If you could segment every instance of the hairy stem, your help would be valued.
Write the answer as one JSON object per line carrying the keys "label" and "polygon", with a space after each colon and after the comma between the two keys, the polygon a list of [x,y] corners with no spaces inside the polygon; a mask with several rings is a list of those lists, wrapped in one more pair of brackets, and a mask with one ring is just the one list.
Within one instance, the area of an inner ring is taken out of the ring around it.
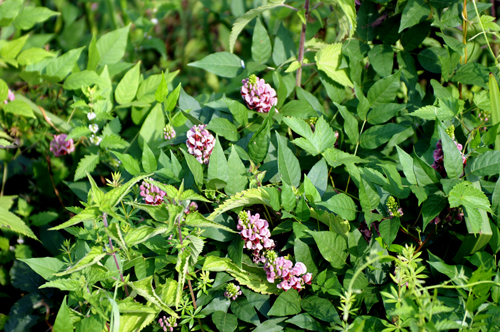
{"label": "hairy stem", "polygon": [[306,24],[305,22],[304,24],[303,22],[301,31],[299,48],[298,61],[300,64],[300,66],[297,71],[296,82],[296,86],[301,86],[302,66],[304,57],[305,45],[305,37],[307,26],[307,22],[309,13],[310,5],[310,0],[305,0],[305,2],[304,7],[305,11],[304,15]]}
{"label": "hairy stem", "polygon": [[[112,255],[113,257],[120,276],[121,281],[124,283],[124,287],[127,298],[129,295],[129,293],[127,285],[126,286],[125,281],[118,262],[116,257],[116,253],[114,251],[113,244],[112,246],[112,241],[111,237],[108,237],[109,241],[110,250],[112,251]],[[107,214],[105,213],[103,213],[103,222],[105,226],[105,227],[109,227],[107,220]]]}

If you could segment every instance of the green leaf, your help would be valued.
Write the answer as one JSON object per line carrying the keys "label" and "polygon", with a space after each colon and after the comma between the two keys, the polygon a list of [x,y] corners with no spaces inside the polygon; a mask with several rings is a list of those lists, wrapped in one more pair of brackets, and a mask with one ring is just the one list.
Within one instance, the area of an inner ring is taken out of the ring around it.
{"label": "green leaf", "polygon": [[126,203],[136,208],[145,211],[151,216],[154,220],[162,222],[167,222],[168,219],[169,221],[169,213],[165,205],[164,204],[156,205],[145,204],[141,204],[134,202],[128,202]]}
{"label": "green leaf", "polygon": [[294,249],[294,253],[296,261],[299,261],[305,264],[307,269],[307,272],[312,273],[313,277],[318,273],[318,269],[315,263],[315,254],[313,257],[312,248],[305,243],[299,239],[295,239]]}
{"label": "green leaf", "polygon": [[[398,113],[406,108],[406,104],[389,103],[374,108],[368,113],[367,122],[374,125],[385,123],[398,114]],[[414,113],[409,114],[413,115]]]}
{"label": "green leaf", "polygon": [[80,159],[78,166],[75,172],[74,181],[76,181],[80,179],[85,177],[87,172],[90,173],[94,170],[99,162],[99,155],[95,154],[89,154],[91,155],[87,155]]}
{"label": "green leaf", "polygon": [[31,269],[48,281],[56,279],[54,275],[62,269],[66,264],[58,259],[53,257],[46,257],[42,258],[36,258],[18,259],[24,262],[29,265]]}
{"label": "green leaf", "polygon": [[349,112],[345,106],[340,105],[336,103],[334,103],[334,104],[340,112],[342,116],[344,119],[344,130],[351,142],[351,144],[355,145],[359,140],[358,122],[356,118]]}
{"label": "green leaf", "polygon": [[454,140],[439,126],[439,132],[442,143],[442,147],[444,155],[444,166],[446,171],[449,178],[459,178],[463,173],[463,162],[461,152],[457,147]]}
{"label": "green leaf", "polygon": [[[500,93],[499,89],[498,84],[494,75],[490,73],[489,76],[489,86],[490,94],[489,92],[491,107],[492,124],[495,125],[500,123]],[[500,150],[500,135],[497,135],[495,141],[495,150]]]}
{"label": "green leaf", "polygon": [[282,318],[279,318],[269,319],[265,321],[255,329],[254,328],[253,332],[276,332],[283,331],[286,324],[283,322],[288,318],[286,317]]}
{"label": "green leaf", "polygon": [[56,280],[48,282],[39,287],[40,289],[45,288],[57,288],[64,291],[77,291],[82,288],[80,287],[82,286],[80,282],[76,280],[70,279],[56,279]]}
{"label": "green leaf", "polygon": [[410,113],[409,115],[418,117],[422,119],[429,120],[434,120],[437,118],[442,121],[447,121],[452,119],[455,115],[452,111],[446,108],[443,108],[429,105],[418,109],[414,112]]}
{"label": "green leaf", "polygon": [[354,202],[350,197],[343,193],[341,193],[331,197],[328,201],[319,203],[317,205],[325,207],[331,211],[337,214],[344,219],[351,220],[355,220],[357,211],[356,206]]}
{"label": "green leaf", "polygon": [[444,195],[439,195],[433,194],[428,197],[422,205],[423,228],[424,232],[429,222],[439,215],[442,210],[446,207],[447,199]]}
{"label": "green leaf", "polygon": [[422,0],[409,0],[404,8],[403,13],[401,19],[400,27],[398,32],[400,32],[406,28],[410,27],[417,24],[426,19],[427,19],[430,14],[430,9],[429,5]]}
{"label": "green leaf", "polygon": [[234,315],[240,320],[257,326],[260,325],[260,321],[258,317],[257,313],[251,303],[245,298],[240,297],[235,301],[231,301],[231,310]]}
{"label": "green leaf", "polygon": [[399,232],[400,223],[400,219],[398,218],[393,218],[391,219],[387,218],[382,221],[379,226],[379,231],[382,238],[387,246],[390,247],[393,242],[397,236],[398,230]]}
{"label": "green leaf", "polygon": [[346,260],[348,256],[347,245],[345,238],[338,234],[334,232],[328,231],[309,231],[308,233],[312,235],[317,245],[319,250],[322,255],[334,268],[339,269],[343,268],[346,263]]}
{"label": "green leaf", "polygon": [[107,86],[107,82],[96,73],[97,72],[84,70],[84,71],[73,73],[67,77],[63,85],[63,88],[69,90],[79,90],[86,87],[97,85],[102,87]]}
{"label": "green leaf", "polygon": [[116,101],[120,104],[125,104],[129,103],[133,101],[136,95],[139,85],[140,72],[140,68],[141,62],[139,61],[136,65],[129,70],[118,84],[115,91],[115,97]]}
{"label": "green leaf", "polygon": [[471,174],[478,176],[490,176],[495,175],[500,173],[500,151],[486,151],[473,160],[471,167]]}
{"label": "green leaf", "polygon": [[237,129],[234,124],[227,119],[223,118],[213,118],[208,124],[206,129],[210,130],[221,136],[225,137],[228,140],[234,142],[238,141],[239,138]]}
{"label": "green leaf", "polygon": [[153,304],[170,315],[178,318],[178,315],[168,306],[162,300],[156,293],[152,286],[152,276],[143,279],[138,281],[128,283],[136,293],[146,299],[148,302]]}
{"label": "green leaf", "polygon": [[165,125],[165,119],[161,105],[162,104],[157,104],[150,112],[147,117],[143,124],[139,133],[139,143],[140,147],[145,141],[153,151],[157,151],[156,150],[163,140],[163,129]]}
{"label": "green leaf", "polygon": [[143,169],[148,173],[152,173],[156,171],[157,169],[157,162],[155,157],[153,153],[146,142],[144,142],[143,146],[142,163]]}
{"label": "green leaf", "polygon": [[352,37],[354,33],[356,30],[357,25],[356,14],[355,1],[353,0],[337,0],[335,1],[329,0],[326,2],[332,2],[337,5],[339,5],[346,16],[349,24],[349,37]]}
{"label": "green leaf", "polygon": [[224,77],[232,78],[237,76],[243,72],[242,61],[239,57],[231,53],[227,52],[216,52],[205,57],[201,60],[193,62],[188,64],[188,66],[196,67],[204,69],[219,76]]}
{"label": "green leaf", "polygon": [[328,184],[328,168],[326,163],[325,158],[323,158],[315,164],[311,169],[307,175],[307,176],[318,191],[319,195],[322,196],[326,191]]}
{"label": "green leaf", "polygon": [[208,169],[207,180],[209,181],[215,179],[221,180],[227,183],[228,179],[228,174],[229,170],[227,161],[218,137],[217,135],[215,145],[213,151],[211,155]]}
{"label": "green leaf", "polygon": [[300,183],[301,174],[299,162],[297,158],[293,153],[286,145],[283,141],[284,139],[276,131],[276,136],[278,140],[278,166],[279,172],[281,176],[282,181],[286,183],[291,186],[298,187]]}
{"label": "green leaf", "polygon": [[272,56],[273,58],[273,62],[278,66],[282,65],[282,64],[295,55],[296,46],[291,36],[289,31],[285,28],[283,24],[280,22],[278,30],[276,35],[275,40]]}
{"label": "green leaf", "polygon": [[33,47],[35,48],[30,48],[25,50],[21,52],[17,58],[18,63],[21,65],[27,65],[34,64],[41,61],[42,60],[49,57],[55,57],[55,54],[47,51],[45,49],[41,48]]}
{"label": "green leaf", "polygon": [[280,294],[273,305],[268,313],[269,316],[282,316],[295,315],[300,313],[301,309],[300,305],[301,299],[298,293],[295,289],[291,289],[287,291]]}
{"label": "green leaf", "polygon": [[70,310],[67,305],[66,296],[65,296],[63,300],[63,302],[59,310],[52,330],[55,332],[72,332],[73,330],[73,325],[72,323]]}
{"label": "green leaf", "polygon": [[[3,103],[6,99],[7,101],[8,95],[8,86],[5,82],[4,80],[0,79],[0,103]],[[7,138],[6,136],[5,138]]]}
{"label": "green leaf", "polygon": [[417,56],[419,62],[423,68],[433,73],[441,73],[441,62],[439,56],[444,58],[448,57],[448,53],[445,48],[437,47],[424,48]]}
{"label": "green leaf", "polygon": [[318,191],[314,185],[311,181],[307,176],[308,175],[304,175],[304,183],[303,181],[304,187],[304,191],[306,199],[310,202],[321,202],[321,196],[320,196]]}
{"label": "green leaf", "polygon": [[358,163],[364,163],[365,161],[359,157],[342,151],[334,148],[331,148],[323,153],[323,155],[328,164],[334,168],[339,166],[343,164],[348,165]]}
{"label": "green leaf", "polygon": [[232,332],[237,329],[238,323],[238,319],[232,314],[221,311],[215,311],[212,316],[212,320],[215,325],[220,332]]}
{"label": "green leaf", "polygon": [[386,104],[394,100],[399,89],[400,85],[400,71],[390,76],[376,82],[368,91],[367,98],[372,108]]}
{"label": "green leaf", "polygon": [[[49,230],[57,230],[62,229],[73,226],[87,220],[92,221],[93,221],[101,215],[101,214],[100,210],[96,207],[88,207],[76,215],[74,216],[69,220],[55,227],[50,228]],[[106,194],[105,197],[106,199]]]}
{"label": "green leaf", "polygon": [[395,135],[401,132],[407,128],[405,126],[393,123],[389,123],[387,124],[374,126],[363,132],[360,138],[360,146],[365,149],[375,149],[388,141]]}
{"label": "green leaf", "polygon": [[335,136],[333,130],[323,117],[320,117],[315,126],[315,131],[313,135],[310,125],[306,122],[304,120],[293,117],[286,117],[282,119],[286,124],[290,126],[292,130],[305,137],[296,139],[291,142],[305,150],[314,156],[316,156],[335,144]]}
{"label": "green leaf", "polygon": [[485,194],[480,190],[474,187],[468,182],[461,182],[453,187],[449,194],[448,201],[449,199],[450,207],[453,208],[458,207],[462,205],[466,207],[468,206],[472,207],[476,209],[481,209],[491,213],[491,208],[490,203]]}
{"label": "green leaf", "polygon": [[336,43],[327,46],[323,48],[316,54],[315,58],[318,69],[322,71],[328,75],[331,79],[340,84],[344,86],[348,86],[352,88],[353,85],[344,69],[338,69],[340,65],[341,59],[342,44]]}
{"label": "green leaf", "polygon": [[65,78],[75,66],[82,52],[85,47],[82,47],[77,49],[71,50],[59,57],[53,60],[47,65],[46,70],[46,74],[50,76],[54,76],[60,78],[61,80]]}
{"label": "green leaf", "polygon": [[405,174],[407,180],[412,184],[417,184],[417,182],[414,171],[413,164],[413,158],[407,153],[398,146],[396,145],[400,163],[403,169],[403,173]]}
{"label": "green leaf", "polygon": [[18,15],[14,20],[13,24],[17,29],[22,30],[28,30],[32,28],[36,23],[40,23],[45,21],[53,16],[60,15],[59,13],[51,10],[45,7],[25,7]]}
{"label": "green leaf", "polygon": [[271,139],[270,129],[272,124],[272,118],[275,112],[274,106],[269,113],[267,117],[257,131],[253,135],[248,145],[248,154],[255,164],[258,164],[262,162],[266,156],[268,152]]}
{"label": "green leaf", "polygon": [[321,298],[317,296],[309,296],[302,300],[301,303],[302,308],[306,311],[311,315],[323,321],[332,323],[333,322],[339,323],[340,319],[338,314],[333,304],[328,300],[324,298]]}
{"label": "green leaf", "polygon": [[315,319],[308,314],[306,313],[302,313],[298,315],[297,315],[292,318],[287,320],[286,322],[297,326],[305,330],[314,331],[326,331]]}
{"label": "green leaf", "polygon": [[[159,234],[162,234],[170,231],[172,227],[169,224],[169,227],[162,227],[156,228],[148,226],[143,226],[133,229],[126,234],[124,238],[125,241],[129,247],[142,243],[155,236]],[[165,221],[167,220],[162,220]]]}
{"label": "green leaf", "polygon": [[30,35],[23,35],[25,36],[10,41],[4,44],[3,45],[0,49],[0,56],[6,59],[15,59],[18,54],[19,54],[26,42],[29,36]]}
{"label": "green leaf", "polygon": [[203,184],[204,175],[203,174],[203,170],[202,166],[195,157],[191,155],[183,149],[182,148],[180,149],[184,156],[188,165],[188,166],[194,177],[196,184],[201,187]]}
{"label": "green leaf", "polygon": [[261,22],[259,18],[257,18],[253,33],[252,40],[252,45],[251,49],[252,55],[252,59],[256,62],[261,64],[265,64],[269,59],[271,55],[272,49],[271,42],[266,29]]}
{"label": "green leaf", "polygon": [[13,100],[8,103],[8,104],[4,106],[4,112],[6,113],[10,113],[22,116],[31,118],[35,118],[35,116],[32,109],[31,108],[28,104],[21,100]]}
{"label": "green leaf", "polygon": [[184,222],[184,224],[185,224],[192,227],[202,227],[207,228],[205,227],[221,229],[225,231],[233,233],[237,233],[237,232],[230,228],[213,221],[207,219],[200,214],[196,212],[194,212],[189,214]]}
{"label": "green leaf", "polygon": [[2,3],[2,5],[0,8],[0,27],[6,27],[10,25],[16,17],[21,9],[23,4],[23,0],[7,0]]}
{"label": "green leaf", "polygon": [[134,176],[139,174],[141,171],[139,162],[133,157],[127,154],[123,154],[115,151],[111,151],[120,161],[127,172]]}
{"label": "green leaf", "polygon": [[96,70],[101,58],[97,46],[97,42],[96,35],[97,34],[93,33],[91,43],[90,43],[88,55],[87,70],[91,71],[95,71]]}
{"label": "green leaf", "polygon": [[106,254],[101,246],[96,246],[91,248],[91,250],[81,259],[72,266],[63,271],[64,272],[55,273],[54,276],[62,276],[74,273],[75,272],[80,271],[87,267],[94,265],[107,255]]}
{"label": "green leaf", "polygon": [[248,109],[242,104],[241,103],[231,99],[225,98],[224,101],[228,107],[233,116],[234,120],[238,123],[235,125],[243,126],[241,125],[246,125],[248,121]]}
{"label": "green leaf", "polygon": [[394,53],[392,47],[386,44],[380,44],[373,47],[368,53],[368,58],[372,66],[376,73],[382,77],[386,77],[392,74]]}
{"label": "green leaf", "polygon": [[[92,315],[94,316],[87,317],[81,320],[78,325],[76,332],[102,332],[105,326],[105,321],[98,315]],[[146,309],[145,312],[147,312],[147,307],[141,306]],[[121,314],[122,313],[124,312],[120,310]]]}
{"label": "green leaf", "polygon": [[236,148],[232,145],[228,161],[227,185],[224,189],[227,195],[232,196],[246,189],[248,183],[247,170],[244,165],[237,153]]}
{"label": "green leaf", "polygon": [[17,216],[6,209],[0,206],[0,227],[4,227],[11,231],[27,236],[34,239],[38,240],[37,238],[30,228]]}
{"label": "green leaf", "polygon": [[130,24],[125,27],[115,30],[104,35],[100,37],[96,44],[100,57],[100,65],[112,64],[116,63],[121,60],[125,53],[130,26]]}
{"label": "green leaf", "polygon": [[165,80],[164,74],[162,71],[161,79],[159,84],[157,88],[154,97],[155,95],[155,99],[158,103],[162,103],[165,99],[167,95],[168,91],[168,86],[166,81]]}
{"label": "green leaf", "polygon": [[165,110],[168,112],[170,112],[174,110],[179,98],[180,94],[181,87],[181,83],[179,83],[177,87],[170,93],[169,94],[166,101],[165,102]]}
{"label": "green leaf", "polygon": [[459,68],[451,78],[450,80],[453,82],[457,82],[465,84],[479,86],[488,89],[488,84],[489,74],[490,70],[485,66],[479,63],[473,62],[469,62]]}
{"label": "green leaf", "polygon": [[401,37],[401,44],[406,52],[410,52],[420,46],[426,37],[427,37],[431,30],[431,22],[427,21],[422,22],[413,26],[404,32]]}

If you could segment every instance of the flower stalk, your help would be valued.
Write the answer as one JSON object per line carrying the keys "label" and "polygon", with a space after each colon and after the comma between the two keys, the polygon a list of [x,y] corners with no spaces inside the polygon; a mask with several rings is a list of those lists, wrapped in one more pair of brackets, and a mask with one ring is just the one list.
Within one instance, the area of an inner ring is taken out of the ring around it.
{"label": "flower stalk", "polygon": [[[112,244],[112,239],[109,237],[108,237],[110,249],[112,251],[112,255],[114,259],[116,266],[120,276],[121,281],[124,283],[124,287],[127,298],[129,295],[129,293],[128,288],[126,284],[118,262],[116,257],[116,253],[114,252],[114,248]],[[107,213],[103,213],[103,222],[106,228],[107,227],[108,229],[109,226],[107,220]]]}

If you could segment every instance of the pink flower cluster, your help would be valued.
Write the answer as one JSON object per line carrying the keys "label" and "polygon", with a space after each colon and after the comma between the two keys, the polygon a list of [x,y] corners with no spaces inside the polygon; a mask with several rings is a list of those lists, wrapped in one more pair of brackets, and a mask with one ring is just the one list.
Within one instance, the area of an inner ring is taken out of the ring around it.
{"label": "pink flower cluster", "polygon": [[251,75],[249,78],[242,81],[243,85],[241,88],[241,95],[250,109],[254,109],[258,112],[267,113],[271,110],[272,106],[277,105],[277,98],[276,91],[268,84],[266,84],[264,79],[261,79],[254,75]]}
{"label": "pink flower cluster", "polygon": [[166,332],[166,331],[170,331],[172,332],[177,325],[175,317],[168,317],[164,316],[158,320],[159,323],[161,327]]}
{"label": "pink flower cluster", "polygon": [[246,249],[253,250],[253,261],[256,263],[263,262],[263,257],[261,257],[261,251],[264,249],[273,249],[275,245],[274,241],[270,238],[271,234],[269,229],[269,225],[267,221],[263,219],[260,219],[260,214],[251,215],[250,211],[240,211],[237,227],[244,242],[244,246]]}
{"label": "pink flower cluster", "polygon": [[282,280],[277,286],[278,288],[286,291],[293,288],[294,289],[299,290],[303,289],[305,284],[311,284],[312,274],[307,272],[307,267],[301,262],[297,262],[293,267],[293,263],[289,260],[283,257],[278,257],[272,260],[273,253],[272,255],[268,255],[268,261],[264,264],[264,269],[267,275],[267,280],[272,283],[278,278]]}
{"label": "pink flower cluster", "polygon": [[240,291],[240,286],[234,284],[234,283],[230,283],[226,286],[226,290],[224,294],[225,297],[230,299],[235,300],[239,297],[238,296],[242,294],[241,289]]}
{"label": "pink flower cluster", "polygon": [[201,163],[208,164],[210,156],[212,152],[215,145],[215,138],[209,131],[205,129],[206,125],[194,125],[187,133],[187,139],[186,144],[188,148],[188,152],[192,155]]}
{"label": "pink flower cluster", "polygon": [[67,136],[66,134],[62,134],[58,135],[54,135],[54,137],[50,144],[50,151],[57,157],[58,157],[69,154],[75,151],[75,148],[73,139],[66,140]]}
{"label": "pink flower cluster", "polygon": [[[442,142],[443,141],[439,140],[436,145],[436,148],[433,153],[434,162],[431,166],[437,171],[444,177],[447,173],[444,167],[444,154],[442,148]],[[455,145],[462,155],[463,165],[465,165],[467,161],[467,159],[462,152],[462,150],[463,146],[459,143],[454,140]]]}
{"label": "pink flower cluster", "polygon": [[9,89],[8,91],[8,95],[6,101],[5,99],[4,104],[8,104],[8,102],[15,100],[15,96],[13,92]]}
{"label": "pink flower cluster", "polygon": [[147,181],[143,181],[140,187],[141,193],[140,191],[140,196],[144,197],[145,201],[146,204],[151,205],[160,205],[163,201],[163,199],[166,194],[165,192],[160,189],[156,186],[146,182]]}
{"label": "pink flower cluster", "polygon": [[189,214],[198,210],[198,206],[196,202],[191,202],[189,205],[184,211],[185,214]]}
{"label": "pink flower cluster", "polygon": [[167,141],[168,140],[172,139],[176,137],[176,133],[174,129],[171,125],[167,124],[164,129],[164,137]]}

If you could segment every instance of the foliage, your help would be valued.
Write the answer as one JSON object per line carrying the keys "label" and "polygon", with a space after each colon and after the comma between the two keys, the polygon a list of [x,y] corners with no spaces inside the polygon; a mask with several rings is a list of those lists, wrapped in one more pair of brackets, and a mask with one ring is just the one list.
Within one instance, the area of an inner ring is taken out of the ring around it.
{"label": "foliage", "polygon": [[111,1],[93,2],[4,0],[0,5],[0,159],[1,163],[0,220],[0,282],[12,308],[0,314],[0,331],[37,331],[49,327],[55,331],[297,331],[493,331],[500,323],[500,273],[496,256],[500,250],[500,103],[496,3],[424,0],[392,1],[258,1]]}

